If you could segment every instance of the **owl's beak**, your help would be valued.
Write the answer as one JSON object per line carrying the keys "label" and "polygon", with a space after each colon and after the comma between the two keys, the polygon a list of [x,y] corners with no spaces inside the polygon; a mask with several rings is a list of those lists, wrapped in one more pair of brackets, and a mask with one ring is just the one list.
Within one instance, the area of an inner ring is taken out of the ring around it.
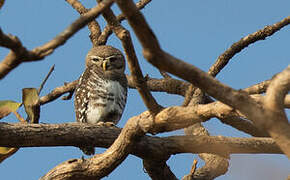
{"label": "owl's beak", "polygon": [[104,60],[102,66],[104,71],[108,70],[107,69],[107,62],[108,61]]}

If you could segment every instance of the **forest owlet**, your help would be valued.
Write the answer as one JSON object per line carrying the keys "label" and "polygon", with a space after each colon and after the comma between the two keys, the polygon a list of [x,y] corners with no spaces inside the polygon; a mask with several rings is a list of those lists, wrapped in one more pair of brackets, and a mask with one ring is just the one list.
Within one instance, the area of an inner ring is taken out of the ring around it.
{"label": "forest owlet", "polygon": [[[75,96],[74,103],[77,122],[86,123],[91,123],[110,122],[117,124],[121,117],[126,103],[127,95],[127,80],[124,73],[125,67],[125,58],[119,50],[110,46],[98,46],[91,49],[88,53],[86,59],[86,68],[80,78],[77,86],[75,90]],[[86,155],[94,155],[94,147],[85,146],[80,148]]]}

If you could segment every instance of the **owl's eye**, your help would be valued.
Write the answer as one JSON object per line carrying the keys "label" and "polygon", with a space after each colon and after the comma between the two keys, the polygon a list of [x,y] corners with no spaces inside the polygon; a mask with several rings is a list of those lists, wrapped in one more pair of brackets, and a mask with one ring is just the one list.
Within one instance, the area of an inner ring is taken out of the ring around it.
{"label": "owl's eye", "polygon": [[114,62],[119,58],[115,57],[111,57],[109,58],[110,62]]}
{"label": "owl's eye", "polygon": [[99,61],[99,58],[95,57],[92,57],[91,60],[97,62]]}

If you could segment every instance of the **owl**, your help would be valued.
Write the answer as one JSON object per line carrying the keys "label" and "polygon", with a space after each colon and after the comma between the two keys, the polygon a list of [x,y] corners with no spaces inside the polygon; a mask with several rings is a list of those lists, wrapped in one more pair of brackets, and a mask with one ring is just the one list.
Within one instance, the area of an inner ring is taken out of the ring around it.
{"label": "owl", "polygon": [[[127,80],[124,73],[125,67],[125,59],[121,51],[111,46],[98,46],[91,49],[86,56],[86,68],[80,78],[77,86],[75,90],[75,95],[74,102],[76,117],[76,121],[82,123],[89,123],[93,124],[104,123],[112,123],[117,124],[121,117],[126,103],[127,95]],[[86,155],[94,155],[94,147],[79,147]]]}

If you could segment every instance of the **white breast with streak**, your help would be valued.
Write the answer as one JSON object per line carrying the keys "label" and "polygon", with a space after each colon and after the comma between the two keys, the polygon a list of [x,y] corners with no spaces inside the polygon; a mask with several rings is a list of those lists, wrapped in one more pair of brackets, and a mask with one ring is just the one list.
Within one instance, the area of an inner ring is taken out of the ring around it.
{"label": "white breast with streak", "polygon": [[[120,84],[119,82],[110,80],[106,80],[104,81],[103,82],[103,86],[101,91],[106,91],[103,93],[107,94],[107,97],[107,98],[102,98],[98,98],[96,101],[92,102],[90,101],[88,105],[87,118],[87,122],[90,123],[97,123],[102,119],[100,118],[106,116],[109,112],[114,111],[118,111],[122,115],[123,107],[122,110],[119,106],[117,101],[120,101],[125,99],[124,95],[125,95],[124,89]],[[94,104],[105,104],[105,106],[97,106],[99,107],[94,106]],[[114,100],[110,100],[106,99],[109,98]]]}

